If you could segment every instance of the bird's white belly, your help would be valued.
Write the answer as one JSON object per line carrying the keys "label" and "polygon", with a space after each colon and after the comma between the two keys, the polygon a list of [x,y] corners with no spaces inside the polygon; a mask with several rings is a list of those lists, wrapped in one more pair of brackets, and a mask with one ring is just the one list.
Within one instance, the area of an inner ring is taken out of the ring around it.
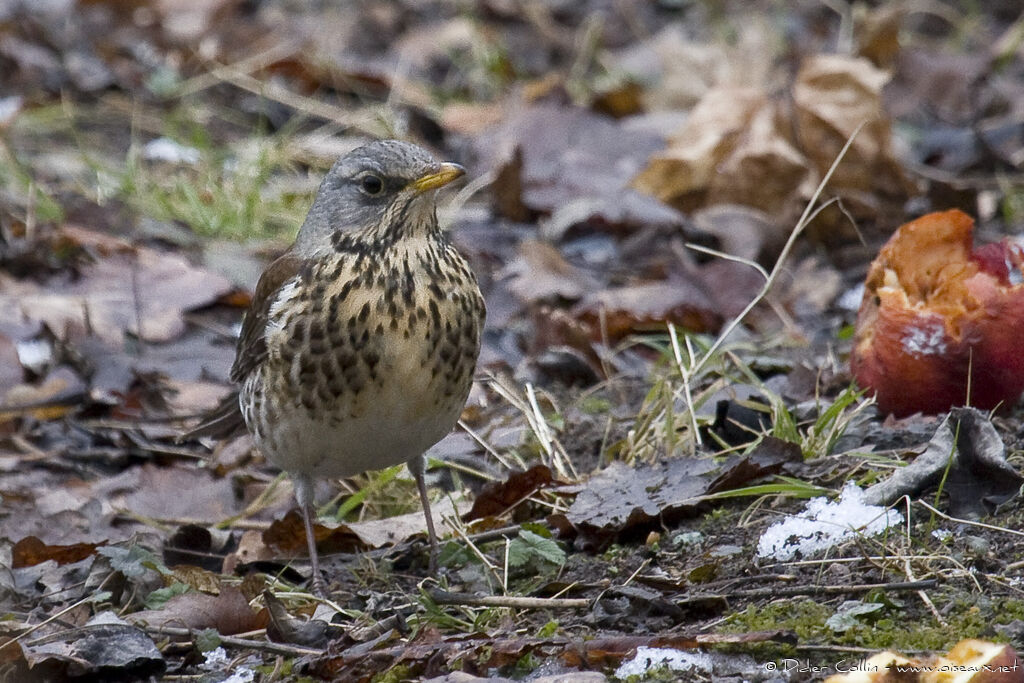
{"label": "bird's white belly", "polygon": [[441,377],[434,378],[421,367],[420,359],[413,354],[387,355],[381,371],[381,382],[368,384],[357,394],[338,397],[333,405],[312,411],[292,400],[277,404],[264,394],[265,409],[257,419],[275,421],[272,428],[265,424],[253,431],[259,448],[272,463],[292,474],[306,474],[317,477],[342,478],[366,471],[383,469],[418,457],[447,434],[455,425],[465,401],[465,393],[445,398],[443,388],[438,387]]}

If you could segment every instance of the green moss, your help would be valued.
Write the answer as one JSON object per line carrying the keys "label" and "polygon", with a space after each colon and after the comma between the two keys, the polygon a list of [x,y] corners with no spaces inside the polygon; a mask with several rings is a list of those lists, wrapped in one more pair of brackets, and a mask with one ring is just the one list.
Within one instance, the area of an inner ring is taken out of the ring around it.
{"label": "green moss", "polygon": [[828,633],[824,622],[834,613],[831,607],[809,599],[797,599],[790,601],[780,601],[761,606],[757,605],[750,605],[743,611],[730,616],[721,629],[727,632],[736,632],[786,630],[796,633],[801,642],[816,642]]}
{"label": "green moss", "polygon": [[409,666],[403,665],[398,665],[390,668],[385,672],[377,674],[371,679],[373,683],[400,683],[407,680],[412,680],[413,672]]}

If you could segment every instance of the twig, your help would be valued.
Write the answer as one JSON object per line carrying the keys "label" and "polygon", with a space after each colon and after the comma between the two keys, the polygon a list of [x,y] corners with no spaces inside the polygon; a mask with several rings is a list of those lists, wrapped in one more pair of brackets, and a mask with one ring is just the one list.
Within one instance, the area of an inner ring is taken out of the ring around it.
{"label": "twig", "polygon": [[[150,522],[155,525],[167,525],[182,526],[191,525],[203,527],[219,527],[223,522],[199,518],[183,517],[154,517],[138,518],[129,513],[123,511],[118,513],[118,519],[128,519],[145,522]],[[238,519],[230,523],[227,528],[258,531],[265,531],[271,527],[272,522]]]}
{"label": "twig", "polygon": [[926,580],[869,584],[836,585],[824,586],[791,586],[741,590],[721,594],[722,597],[731,598],[787,597],[807,595],[841,595],[855,593],[865,593],[874,590],[903,591],[917,591],[922,589],[935,587],[938,583],[936,579],[926,579]]}
{"label": "twig", "polygon": [[[921,600],[932,614],[937,623],[945,627],[949,626],[942,617],[926,592],[922,589],[916,591]],[[904,570],[907,577],[911,582],[915,581],[915,577],[910,560],[904,559]]]}
{"label": "twig", "polygon": [[221,65],[213,66],[208,72],[197,75],[181,83],[176,89],[175,94],[178,98],[183,98],[219,84],[223,79],[219,73],[225,69],[230,69],[237,73],[242,73],[250,75],[267,67],[278,61],[295,55],[302,47],[295,41],[285,41],[253,54],[229,65]]}
{"label": "twig", "polygon": [[[267,641],[259,641],[230,636],[220,635],[219,639],[222,644],[237,647],[251,649],[272,654],[288,656],[313,656],[322,655],[325,651],[318,649],[306,648],[297,646]],[[192,640],[193,634],[192,629],[163,626],[142,626],[147,632],[175,637],[186,637]]]}
{"label": "twig", "polygon": [[[866,123],[866,121],[858,125],[849,137],[815,190],[796,225],[790,234],[772,269],[758,294],[745,306],[743,310],[726,324],[702,357],[695,362],[691,368],[691,375],[696,375],[715,355],[718,350],[746,317],[767,295],[772,288],[798,238],[810,222],[817,216],[820,211],[835,201],[831,200],[815,210],[815,206],[823,191],[857,136]],[[758,270],[763,273],[763,268]]]}
{"label": "twig", "polygon": [[512,596],[479,596],[462,593],[453,593],[439,589],[433,589],[428,592],[429,597],[438,604],[484,607],[506,607],[520,609],[577,609],[590,607],[592,599],[580,598],[547,598]]}
{"label": "twig", "polygon": [[345,128],[350,128],[365,134],[375,135],[380,133],[380,128],[373,125],[377,121],[376,117],[364,113],[356,114],[337,106],[293,92],[278,84],[271,82],[263,82],[245,73],[239,73],[230,68],[213,69],[210,73],[238,88],[280,103],[293,109],[334,123]]}
{"label": "twig", "polygon": [[1014,530],[1007,528],[965,519],[953,517],[944,513],[932,506],[922,500],[918,500],[917,503],[923,506],[934,514],[946,520],[966,525],[975,526],[993,531],[1003,532],[1019,536],[1024,536],[1024,532]]}

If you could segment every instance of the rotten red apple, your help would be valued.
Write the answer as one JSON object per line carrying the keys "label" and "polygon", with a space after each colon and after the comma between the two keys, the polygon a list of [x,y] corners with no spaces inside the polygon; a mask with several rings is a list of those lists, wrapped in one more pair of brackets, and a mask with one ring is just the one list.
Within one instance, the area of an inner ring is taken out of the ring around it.
{"label": "rotten red apple", "polygon": [[1024,247],[1007,240],[973,249],[973,220],[959,209],[928,214],[900,227],[881,250],[869,269],[858,315],[851,366],[856,381],[876,396],[880,411],[902,417],[914,413],[940,413],[960,404],[986,409],[1014,404],[1024,390],[1024,282],[1021,275],[1024,264]]}

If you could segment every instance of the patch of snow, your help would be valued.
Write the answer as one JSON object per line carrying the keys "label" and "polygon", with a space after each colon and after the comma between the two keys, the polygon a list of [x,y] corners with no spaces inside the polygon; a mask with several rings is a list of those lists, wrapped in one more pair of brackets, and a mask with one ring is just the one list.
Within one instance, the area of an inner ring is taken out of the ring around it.
{"label": "patch of snow", "polygon": [[807,503],[804,512],[772,525],[765,531],[758,543],[758,557],[780,561],[790,560],[798,554],[803,557],[808,557],[860,535],[872,536],[902,523],[903,517],[900,512],[863,503],[864,493],[854,482],[848,482],[844,487],[837,502],[824,497],[814,498]]}
{"label": "patch of snow", "polygon": [[254,670],[245,667],[241,667],[234,672],[229,677],[222,680],[221,683],[252,683],[255,679],[255,674]]}
{"label": "patch of snow", "polygon": [[229,660],[226,651],[223,647],[219,647],[208,651],[204,654],[205,660],[198,666],[202,669],[209,671],[214,671],[221,670],[229,664]]}
{"label": "patch of snow", "polygon": [[712,673],[713,665],[711,655],[703,652],[690,652],[669,648],[654,648],[642,646],[637,649],[636,655],[632,659],[623,662],[614,673],[615,678],[625,679],[630,676],[642,676],[647,674],[650,670],[667,666],[672,671],[692,671],[707,674]]}
{"label": "patch of snow", "polygon": [[143,148],[143,157],[148,160],[195,165],[200,161],[200,153],[197,149],[183,145],[165,137],[161,137],[150,141]]}

